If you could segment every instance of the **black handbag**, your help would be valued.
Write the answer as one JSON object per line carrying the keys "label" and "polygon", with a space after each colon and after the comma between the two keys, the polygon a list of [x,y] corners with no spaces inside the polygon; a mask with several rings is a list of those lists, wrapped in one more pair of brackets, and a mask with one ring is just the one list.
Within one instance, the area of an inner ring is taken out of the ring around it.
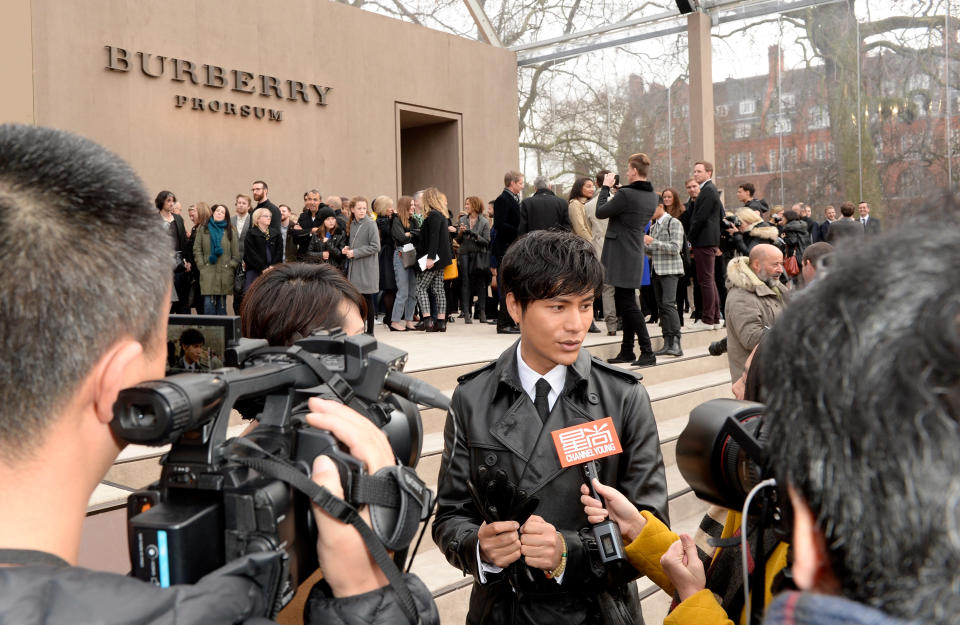
{"label": "black handbag", "polygon": [[244,287],[245,283],[245,272],[243,268],[243,263],[239,262],[236,268],[234,282],[234,292],[239,293],[243,292]]}

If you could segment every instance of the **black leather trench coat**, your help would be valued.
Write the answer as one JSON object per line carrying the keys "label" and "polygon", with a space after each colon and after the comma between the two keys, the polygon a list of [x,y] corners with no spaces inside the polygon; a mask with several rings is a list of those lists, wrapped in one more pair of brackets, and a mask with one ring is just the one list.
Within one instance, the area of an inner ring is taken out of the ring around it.
{"label": "black leather trench coat", "polygon": [[[542,423],[531,400],[522,390],[517,369],[516,343],[494,363],[460,378],[445,425],[443,454],[438,483],[438,512],[432,528],[434,539],[452,565],[475,577],[467,623],[599,623],[597,596],[602,590],[619,587],[639,574],[629,566],[610,573],[589,556],[581,529],[589,527],[579,500],[583,478],[580,466],[562,468],[549,432],[569,426],[612,416],[624,453],[598,460],[601,482],[615,486],[642,510],[649,510],[667,523],[667,489],[658,433],[648,395],[634,375],[592,358],[584,349],[568,369],[565,387],[546,423]],[[513,482],[540,501],[536,513],[563,533],[569,555],[561,584],[545,578],[542,570],[530,569],[519,574],[520,592],[513,592],[509,573],[487,574],[487,584],[478,583],[477,536],[481,518],[465,486],[467,478],[478,484],[477,471],[481,465],[502,468]]]}

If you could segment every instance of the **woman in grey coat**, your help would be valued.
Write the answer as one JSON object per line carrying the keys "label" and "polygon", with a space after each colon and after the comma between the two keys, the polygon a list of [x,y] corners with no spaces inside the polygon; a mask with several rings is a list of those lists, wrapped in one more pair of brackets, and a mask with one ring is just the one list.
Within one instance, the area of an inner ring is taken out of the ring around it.
{"label": "woman in grey coat", "polygon": [[379,267],[378,256],[380,249],[379,233],[376,224],[367,214],[368,200],[362,196],[353,198],[353,216],[348,226],[349,242],[342,252],[349,260],[348,279],[365,297],[367,304],[366,332],[372,335],[375,315],[373,297],[379,290]]}

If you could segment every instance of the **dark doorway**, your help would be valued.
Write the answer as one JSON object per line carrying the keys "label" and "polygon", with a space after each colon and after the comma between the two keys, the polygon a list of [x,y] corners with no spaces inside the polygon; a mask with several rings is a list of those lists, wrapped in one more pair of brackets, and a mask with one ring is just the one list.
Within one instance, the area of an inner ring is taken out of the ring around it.
{"label": "dark doorway", "polygon": [[461,114],[397,103],[398,175],[400,195],[412,195],[419,190],[434,186],[447,195],[449,208],[452,217],[456,218],[463,204]]}

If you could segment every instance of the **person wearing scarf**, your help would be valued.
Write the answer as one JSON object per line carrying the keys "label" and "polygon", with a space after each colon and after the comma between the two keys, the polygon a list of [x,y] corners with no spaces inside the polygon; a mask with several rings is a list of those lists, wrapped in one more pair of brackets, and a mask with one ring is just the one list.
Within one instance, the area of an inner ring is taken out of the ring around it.
{"label": "person wearing scarf", "polygon": [[200,290],[202,297],[204,314],[226,315],[226,296],[233,293],[234,276],[240,260],[239,247],[239,236],[231,223],[228,209],[223,204],[215,204],[213,208],[213,214],[200,228],[194,244],[194,255],[200,274]]}

